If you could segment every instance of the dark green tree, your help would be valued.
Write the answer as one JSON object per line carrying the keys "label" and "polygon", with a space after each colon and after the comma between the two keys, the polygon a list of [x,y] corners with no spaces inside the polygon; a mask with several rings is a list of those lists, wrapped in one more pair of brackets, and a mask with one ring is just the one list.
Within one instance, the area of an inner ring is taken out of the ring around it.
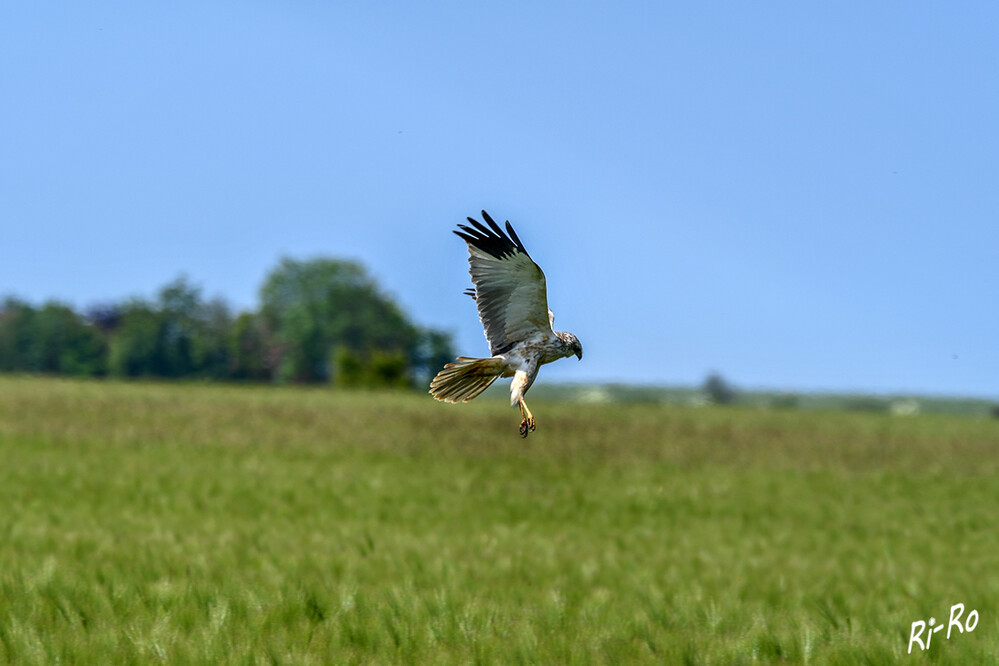
{"label": "dark green tree", "polygon": [[233,379],[242,380],[261,381],[269,379],[273,373],[269,361],[272,355],[260,317],[250,313],[241,313],[233,322],[228,332],[227,341],[229,368],[228,376]]}
{"label": "dark green tree", "polygon": [[197,376],[213,379],[225,379],[231,376],[233,366],[230,354],[230,337],[234,322],[230,307],[223,299],[214,299],[197,307],[192,342],[192,359]]}
{"label": "dark green tree", "polygon": [[33,344],[35,351],[34,356],[38,365],[35,369],[41,372],[88,376],[101,375],[106,372],[104,339],[96,327],[90,325],[69,306],[55,302],[48,302],[38,310],[35,319]]}
{"label": "dark green tree", "polygon": [[12,297],[7,297],[0,306],[0,371],[11,372],[25,372],[39,369],[34,355],[33,343],[36,312],[30,304]]}
{"label": "dark green tree", "polygon": [[199,377],[225,379],[231,375],[230,344],[232,317],[228,304],[219,299],[204,303],[200,289],[182,277],[166,285],[159,293],[155,304],[136,299],[114,308],[113,327],[110,333],[109,369],[112,374],[125,377],[150,376],[173,378]]}
{"label": "dark green tree", "polygon": [[133,299],[119,307],[119,319],[109,343],[108,362],[108,370],[111,375],[122,377],[160,376],[166,365],[161,352],[160,343],[162,323],[158,312],[149,302],[139,299]]}
{"label": "dark green tree", "polygon": [[157,335],[154,368],[155,374],[166,377],[182,377],[194,375],[199,366],[195,357],[195,345],[199,332],[201,301],[200,290],[182,277],[164,287],[158,295],[157,314],[159,321],[159,329]]}
{"label": "dark green tree", "polygon": [[454,361],[454,353],[451,336],[443,331],[423,328],[419,332],[418,343],[414,366],[412,370],[413,378],[418,385],[427,385],[437,373],[445,364]]}
{"label": "dark green tree", "polygon": [[67,305],[51,301],[36,309],[21,300],[7,298],[0,307],[0,371],[58,373],[80,375],[99,375],[105,373],[105,343],[100,331],[91,325]]}
{"label": "dark green tree", "polygon": [[[321,258],[307,261],[284,260],[268,276],[261,290],[261,315],[265,328],[273,333],[275,348],[280,359],[275,366],[277,380],[302,382],[331,381],[346,385],[397,385],[414,382],[426,361],[421,330],[411,322],[393,300],[381,292],[360,264],[353,261]],[[434,341],[438,348],[448,346],[446,335],[438,334]]]}
{"label": "dark green tree", "polygon": [[706,379],[703,386],[703,390],[708,399],[713,403],[719,405],[729,405],[736,401],[736,391],[719,373],[713,372]]}

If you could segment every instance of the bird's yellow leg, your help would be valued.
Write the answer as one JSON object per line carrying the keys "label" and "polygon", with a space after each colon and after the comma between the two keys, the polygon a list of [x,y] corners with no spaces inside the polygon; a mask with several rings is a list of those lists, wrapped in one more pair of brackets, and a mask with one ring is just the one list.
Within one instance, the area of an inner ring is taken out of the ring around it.
{"label": "bird's yellow leg", "polygon": [[519,405],[522,416],[522,421],[520,425],[520,433],[522,438],[526,438],[530,432],[534,431],[536,426],[535,419],[526,404],[526,401],[521,397],[519,400]]}

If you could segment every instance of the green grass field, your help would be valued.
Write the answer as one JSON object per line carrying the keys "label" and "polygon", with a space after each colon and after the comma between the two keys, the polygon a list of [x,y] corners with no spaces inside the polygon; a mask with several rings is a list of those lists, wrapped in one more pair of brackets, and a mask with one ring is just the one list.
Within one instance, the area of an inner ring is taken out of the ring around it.
{"label": "green grass field", "polygon": [[[499,401],[443,406],[422,395],[312,389],[113,383],[0,377],[0,662],[23,663],[749,663],[998,663],[999,649],[999,423],[984,419],[711,408],[531,403],[539,428],[526,442],[517,436],[518,413]],[[911,622],[932,617],[946,624],[952,603],[980,613],[973,633],[935,634],[928,651],[906,654]]]}

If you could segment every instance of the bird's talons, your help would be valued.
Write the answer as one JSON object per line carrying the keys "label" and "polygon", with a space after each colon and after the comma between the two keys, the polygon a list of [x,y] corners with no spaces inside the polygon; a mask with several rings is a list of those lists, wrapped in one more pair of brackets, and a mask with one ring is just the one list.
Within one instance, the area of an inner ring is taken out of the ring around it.
{"label": "bird's talons", "polygon": [[536,427],[535,419],[533,417],[529,418],[525,417],[522,421],[520,425],[520,434],[522,438],[526,438],[530,432],[535,431]]}

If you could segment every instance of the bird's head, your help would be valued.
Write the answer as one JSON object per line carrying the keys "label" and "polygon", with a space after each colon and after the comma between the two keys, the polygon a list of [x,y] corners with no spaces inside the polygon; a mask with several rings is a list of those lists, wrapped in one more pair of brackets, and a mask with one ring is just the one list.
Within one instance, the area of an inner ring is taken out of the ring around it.
{"label": "bird's head", "polygon": [[579,339],[574,335],[568,332],[560,334],[570,353],[576,355],[579,360],[581,360],[583,352]]}

